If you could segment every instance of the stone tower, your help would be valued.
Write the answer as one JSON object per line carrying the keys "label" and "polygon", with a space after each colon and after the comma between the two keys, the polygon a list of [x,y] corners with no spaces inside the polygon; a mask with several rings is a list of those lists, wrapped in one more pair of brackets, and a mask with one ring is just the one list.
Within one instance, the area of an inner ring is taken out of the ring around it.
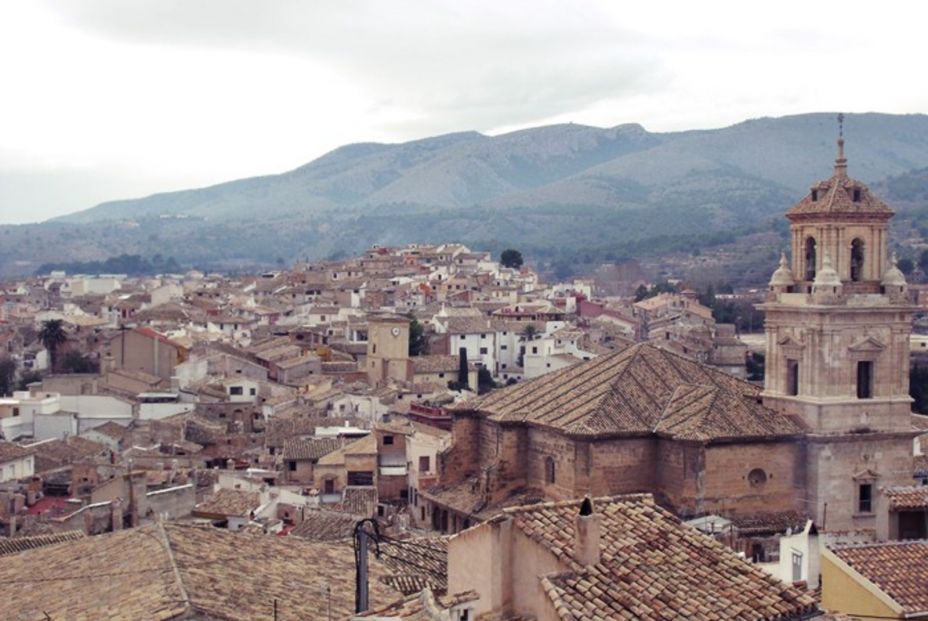
{"label": "stone tower", "polygon": [[913,460],[909,388],[909,340],[913,307],[909,304],[905,277],[887,256],[888,222],[894,212],[863,184],[848,177],[842,136],[832,177],[813,186],[807,196],[786,213],[791,227],[792,264],[783,256],[771,279],[766,301],[758,307],[766,313],[766,371],[763,398],[766,405],[798,420],[807,430],[804,441],[805,467],[795,486],[805,490],[806,509],[820,527],[830,530],[868,530],[876,528],[876,496],[882,487],[911,484]]}
{"label": "stone tower", "polygon": [[411,363],[408,352],[410,333],[408,318],[392,315],[370,316],[368,323],[368,345],[366,361],[366,368],[369,382],[373,385],[382,385],[389,379],[407,381],[412,379]]}

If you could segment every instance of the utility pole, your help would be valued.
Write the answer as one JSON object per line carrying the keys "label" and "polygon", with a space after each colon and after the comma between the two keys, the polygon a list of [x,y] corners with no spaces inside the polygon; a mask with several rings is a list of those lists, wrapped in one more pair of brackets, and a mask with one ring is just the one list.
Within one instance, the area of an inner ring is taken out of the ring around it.
{"label": "utility pole", "polygon": [[375,555],[379,557],[380,552],[379,548],[380,536],[378,523],[373,518],[366,518],[356,523],[354,530],[354,543],[356,566],[356,587],[355,612],[359,614],[368,610],[369,606],[369,578],[368,555],[371,540],[373,540]]}

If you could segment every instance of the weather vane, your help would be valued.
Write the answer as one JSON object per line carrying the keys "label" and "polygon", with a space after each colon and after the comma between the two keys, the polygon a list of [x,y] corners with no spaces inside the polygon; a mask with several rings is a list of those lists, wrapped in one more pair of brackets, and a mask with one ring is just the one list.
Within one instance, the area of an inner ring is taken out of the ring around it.
{"label": "weather vane", "polygon": [[843,129],[844,113],[839,113],[837,116],[838,123],[839,127],[839,138],[843,138]]}

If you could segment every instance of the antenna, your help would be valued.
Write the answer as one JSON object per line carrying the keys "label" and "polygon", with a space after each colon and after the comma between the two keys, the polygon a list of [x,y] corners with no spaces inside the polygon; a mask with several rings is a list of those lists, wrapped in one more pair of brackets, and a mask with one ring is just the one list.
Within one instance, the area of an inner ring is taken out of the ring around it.
{"label": "antenna", "polygon": [[839,113],[837,116],[839,131],[839,138],[843,138],[843,124],[845,116],[844,113]]}

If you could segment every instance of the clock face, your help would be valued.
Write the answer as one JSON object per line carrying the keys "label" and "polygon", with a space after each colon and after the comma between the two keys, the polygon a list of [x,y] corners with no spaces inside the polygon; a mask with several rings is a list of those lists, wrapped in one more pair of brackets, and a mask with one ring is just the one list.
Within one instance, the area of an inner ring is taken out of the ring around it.
{"label": "clock face", "polygon": [[401,331],[399,327],[392,327],[391,332],[394,337],[398,337],[399,336]]}

